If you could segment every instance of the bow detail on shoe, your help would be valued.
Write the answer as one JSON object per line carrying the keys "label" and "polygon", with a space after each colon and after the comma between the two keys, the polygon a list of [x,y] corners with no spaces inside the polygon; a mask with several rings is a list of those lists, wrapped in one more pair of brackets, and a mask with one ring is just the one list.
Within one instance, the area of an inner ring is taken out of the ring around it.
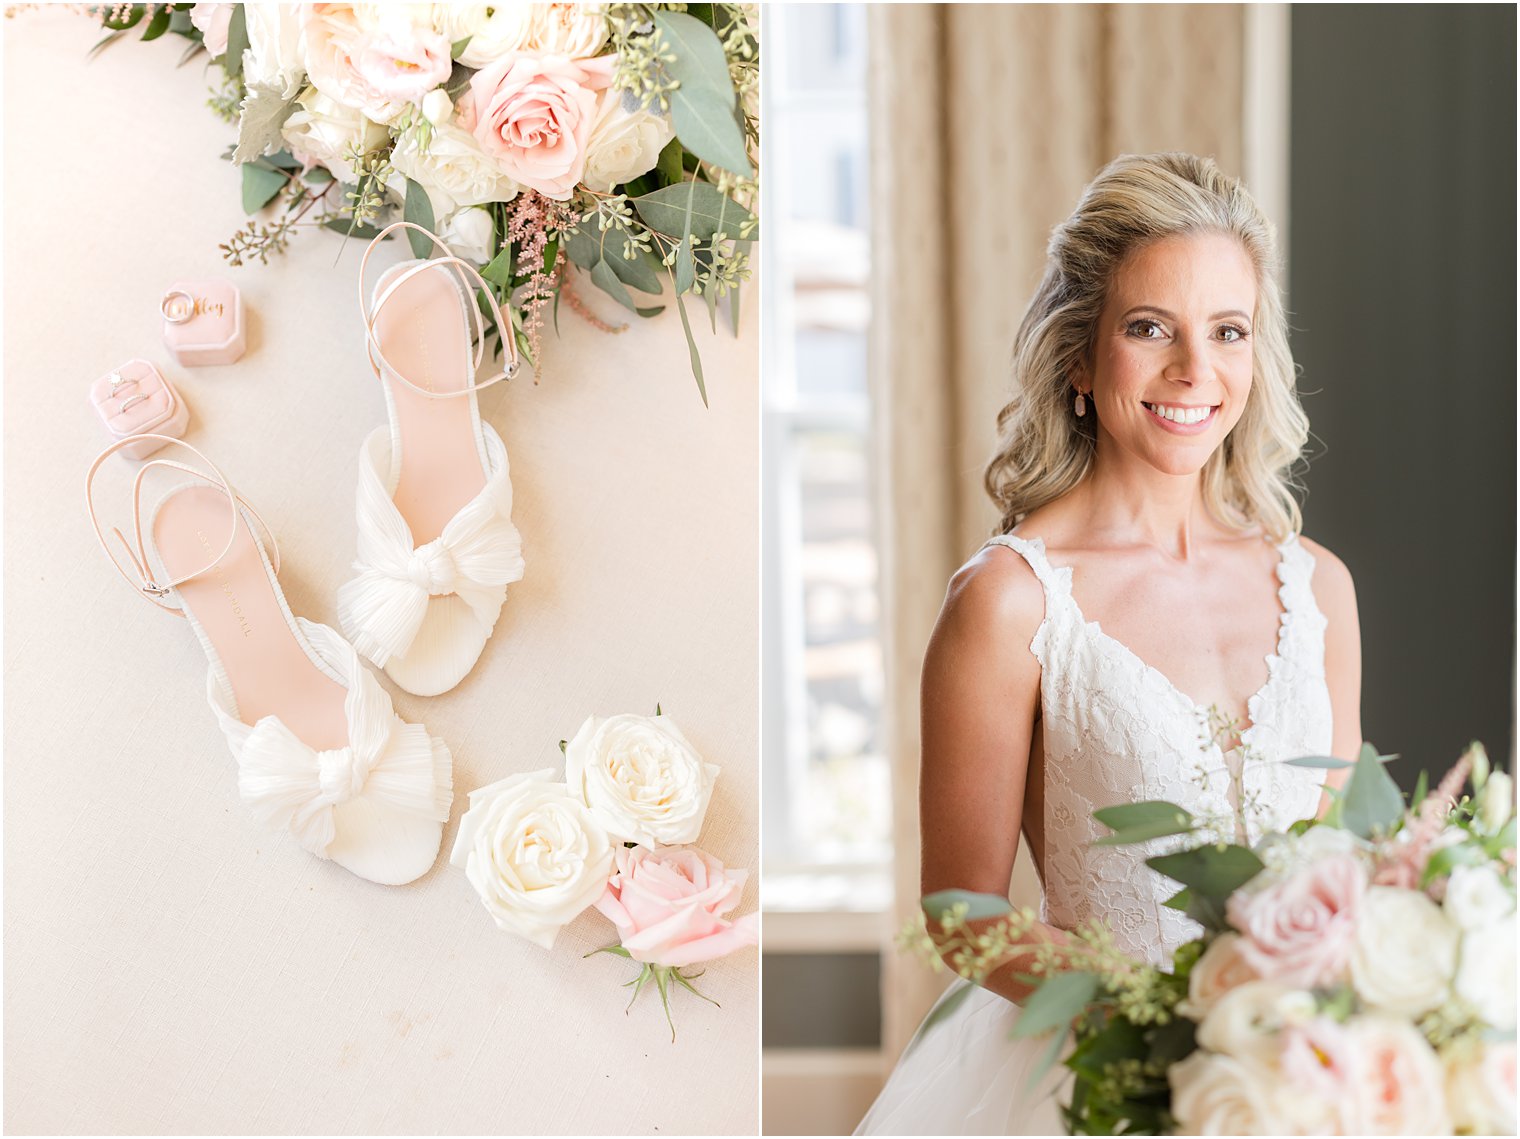
{"label": "bow detail on shoe", "polygon": [[414,549],[411,531],[394,504],[389,490],[390,444],[383,429],[373,434],[362,449],[357,500],[358,542],[357,576],[340,587],[338,598],[340,622],[360,653],[380,667],[409,650],[423,624],[430,597],[457,594],[486,629],[494,626],[509,584],[521,578],[524,566],[519,533],[510,520],[511,488],[504,446],[494,431],[485,427],[493,472],[483,489],[450,520],[439,537]]}
{"label": "bow detail on shoe", "polygon": [[406,723],[394,714],[389,696],[359,661],[354,649],[330,628],[298,618],[296,622],[314,649],[349,689],[345,704],[349,745],[335,749],[315,749],[300,740],[278,716],[266,716],[250,727],[237,718],[230,690],[220,683],[214,667],[209,682],[210,700],[238,763],[240,796],[258,819],[275,829],[288,829],[303,848],[325,858],[342,821],[335,809],[360,798],[439,822],[446,820],[452,798],[451,761],[440,741],[434,741],[423,726]]}

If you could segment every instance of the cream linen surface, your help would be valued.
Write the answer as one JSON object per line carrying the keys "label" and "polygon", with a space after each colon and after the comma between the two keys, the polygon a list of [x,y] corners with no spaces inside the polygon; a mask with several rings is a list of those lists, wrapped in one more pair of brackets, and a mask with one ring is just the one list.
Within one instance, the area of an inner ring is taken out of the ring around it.
{"label": "cream linen surface", "polygon": [[[568,927],[551,953],[499,931],[447,854],[470,791],[512,773],[562,764],[557,745],[591,713],[668,710],[706,758],[724,767],[701,843],[731,866],[757,867],[757,309],[747,302],[743,339],[700,332],[713,408],[701,407],[674,312],[607,337],[563,306],[542,385],[526,377],[482,394],[482,414],[506,439],[527,566],[474,673],[444,697],[415,698],[382,679],[400,714],[446,739],[454,755],[455,803],[437,866],[410,887],[373,886],[260,827],[237,797],[237,771],[205,702],[206,662],[188,627],[133,597],[96,548],[82,509],[82,473],[105,439],[86,400],[89,380],[134,354],[158,361],[191,405],[188,441],[205,450],[267,519],[282,545],[284,588],[296,613],[330,623],[355,554],[353,501],[360,442],[385,419],[382,394],[366,363],[353,282],[361,248],[309,230],[267,267],[225,268],[215,247],[241,225],[237,171],[217,158],[234,134],[206,109],[202,60],[175,70],[181,41],[122,41],[86,62],[99,31],[85,18],[55,9],[5,20],[5,41],[4,1120],[7,1132],[753,1133],[757,1121],[758,955],[752,949],[712,964],[702,984],[724,1007],[676,994],[677,1042],[672,1044],[652,990],[624,1017],[626,960],[580,955],[613,939],[612,925],[591,912]],[[231,367],[180,368],[160,345],[157,297],[171,279],[227,275],[242,289],[249,314],[248,355]],[[583,285],[588,302],[615,320],[619,311]],[[738,912],[757,907],[754,883]]]}

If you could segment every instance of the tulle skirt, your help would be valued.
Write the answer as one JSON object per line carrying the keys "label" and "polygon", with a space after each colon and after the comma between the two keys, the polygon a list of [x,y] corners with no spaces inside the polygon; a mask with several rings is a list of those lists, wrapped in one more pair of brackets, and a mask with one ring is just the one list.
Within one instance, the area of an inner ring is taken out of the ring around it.
{"label": "tulle skirt", "polygon": [[[1057,1061],[1032,1090],[1027,1084],[1049,1048],[1048,1038],[1014,1039],[1010,1034],[1022,1010],[1004,998],[976,987],[947,1018],[919,1035],[906,1051],[854,1134],[920,1135],[1065,1135],[1059,1104],[1067,1099],[1072,1074]],[[970,982],[957,981],[941,999],[942,1003]]]}

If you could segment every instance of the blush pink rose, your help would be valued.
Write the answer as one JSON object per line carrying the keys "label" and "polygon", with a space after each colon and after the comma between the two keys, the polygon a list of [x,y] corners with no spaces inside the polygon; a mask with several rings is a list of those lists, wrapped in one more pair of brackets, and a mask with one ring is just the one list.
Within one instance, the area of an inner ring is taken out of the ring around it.
{"label": "blush pink rose", "polygon": [[566,56],[529,51],[508,51],[471,78],[469,98],[461,103],[460,116],[482,147],[510,178],[555,200],[568,200],[583,174],[587,143],[596,116],[599,92],[611,85],[616,60],[614,55],[574,61]]}
{"label": "blush pink rose", "polygon": [[1344,974],[1355,945],[1356,924],[1366,889],[1366,876],[1354,855],[1339,853],[1321,858],[1283,880],[1263,888],[1237,891],[1228,901],[1226,911],[1230,922],[1243,936],[1239,952],[1262,978],[1305,988],[1332,983]]}
{"label": "blush pink rose", "polygon": [[190,11],[190,19],[193,26],[202,33],[204,46],[213,59],[223,56],[227,50],[231,20],[237,5],[232,3],[195,3]]}
{"label": "blush pink rose", "polygon": [[419,27],[404,19],[387,19],[375,30],[360,37],[354,57],[355,70],[380,100],[420,104],[424,96],[448,80],[452,69],[451,46],[446,37],[430,28]]}
{"label": "blush pink rose", "polygon": [[758,942],[758,914],[748,914],[732,922],[721,916],[738,904],[748,871],[728,871],[718,859],[694,847],[616,849],[614,869],[606,891],[595,905],[617,928],[621,943],[634,960],[650,964],[679,967],[714,959]]}

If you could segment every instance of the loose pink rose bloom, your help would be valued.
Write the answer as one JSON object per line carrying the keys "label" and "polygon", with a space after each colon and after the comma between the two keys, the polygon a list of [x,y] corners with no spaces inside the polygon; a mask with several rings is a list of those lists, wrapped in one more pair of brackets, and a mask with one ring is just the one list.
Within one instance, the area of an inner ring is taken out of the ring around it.
{"label": "loose pink rose bloom", "polygon": [[1285,880],[1254,891],[1247,888],[1231,896],[1226,908],[1230,923],[1244,935],[1239,951],[1263,978],[1305,988],[1332,983],[1343,974],[1355,943],[1355,926],[1366,887],[1366,877],[1354,855],[1334,853],[1297,871]]}
{"label": "loose pink rose bloom", "polygon": [[748,914],[731,922],[720,916],[738,904],[748,871],[727,871],[719,860],[694,847],[648,848],[617,848],[614,869],[606,891],[596,904],[597,909],[612,921],[632,959],[651,964],[680,967],[714,959],[758,942],[758,914]]}
{"label": "loose pink rose bloom", "polygon": [[195,3],[190,12],[190,19],[193,26],[202,33],[204,44],[209,55],[214,59],[223,56],[227,50],[231,20],[237,5],[232,3]]}
{"label": "loose pink rose bloom", "polygon": [[386,19],[378,29],[360,37],[355,54],[355,69],[382,100],[420,104],[424,96],[448,80],[452,70],[451,47],[446,37],[430,28],[419,27],[404,19]]}
{"label": "loose pink rose bloom", "polygon": [[469,98],[459,107],[462,120],[509,177],[555,200],[568,200],[583,173],[587,141],[596,117],[597,92],[610,86],[617,57],[611,55],[582,60],[530,51],[509,51],[471,77]]}

